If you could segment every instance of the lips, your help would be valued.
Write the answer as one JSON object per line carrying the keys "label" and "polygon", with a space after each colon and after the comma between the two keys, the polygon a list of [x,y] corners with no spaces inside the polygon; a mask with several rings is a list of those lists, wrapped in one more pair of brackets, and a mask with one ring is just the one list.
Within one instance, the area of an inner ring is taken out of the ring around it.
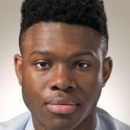
{"label": "lips", "polygon": [[58,97],[56,98],[55,98],[51,100],[47,103],[46,104],[47,107],[49,111],[57,114],[70,114],[74,112],[78,106],[79,104],[75,101],[69,98],[62,98]]}

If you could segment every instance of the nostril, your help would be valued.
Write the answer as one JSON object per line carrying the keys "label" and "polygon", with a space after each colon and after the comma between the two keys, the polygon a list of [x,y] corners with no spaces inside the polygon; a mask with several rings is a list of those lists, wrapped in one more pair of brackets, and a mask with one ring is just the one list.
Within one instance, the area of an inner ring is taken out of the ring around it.
{"label": "nostril", "polygon": [[56,86],[54,86],[53,85],[52,90],[58,90],[60,89]]}
{"label": "nostril", "polygon": [[[62,90],[62,89],[56,86],[54,86],[53,85],[52,90]],[[72,88],[74,87],[70,86],[68,87],[62,91],[66,90],[65,91],[69,90],[67,91],[72,90],[74,89]]]}
{"label": "nostril", "polygon": [[74,88],[70,86],[66,89],[71,90]]}

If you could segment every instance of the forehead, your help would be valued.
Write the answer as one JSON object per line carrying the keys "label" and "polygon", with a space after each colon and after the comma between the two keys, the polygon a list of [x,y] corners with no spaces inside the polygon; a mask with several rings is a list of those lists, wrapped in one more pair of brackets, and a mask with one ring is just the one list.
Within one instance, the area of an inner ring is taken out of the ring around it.
{"label": "forehead", "polygon": [[[86,26],[74,25],[73,24],[71,25],[63,23],[52,23],[54,22],[47,23],[42,22],[35,24],[30,27],[23,36],[24,37],[28,39],[29,38],[31,37],[29,36],[34,36],[30,38],[38,39],[42,39],[40,38],[43,37],[43,36],[47,38],[50,34],[52,36],[48,38],[50,39],[50,40],[57,37],[54,36],[59,36],[61,33],[63,37],[64,36],[69,35],[66,37],[70,38],[70,36],[72,40],[77,40],[77,39],[81,41],[95,37],[96,38],[100,38],[100,34],[98,32],[91,28]],[[76,39],[72,39],[73,37],[78,38]],[[38,35],[37,33],[38,31]],[[44,36],[43,34],[44,32]],[[40,34],[42,35],[39,35]]]}
{"label": "forehead", "polygon": [[63,53],[60,51],[66,50],[67,52],[71,50],[76,51],[80,51],[85,49],[95,51],[95,52],[98,51],[99,47],[102,51],[102,45],[101,43],[102,39],[99,33],[92,29],[88,27],[81,26],[75,25],[70,25],[62,23],[46,23],[40,22],[42,23],[35,24],[29,28],[23,36],[22,48],[22,52],[27,54],[28,51],[28,54],[36,50],[51,50],[49,51],[57,50],[57,53]]}

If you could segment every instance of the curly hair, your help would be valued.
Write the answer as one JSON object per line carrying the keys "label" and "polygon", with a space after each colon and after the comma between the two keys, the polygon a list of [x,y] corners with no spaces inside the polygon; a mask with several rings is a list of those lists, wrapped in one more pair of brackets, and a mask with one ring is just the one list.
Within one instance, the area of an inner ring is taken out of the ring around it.
{"label": "curly hair", "polygon": [[78,25],[87,26],[97,31],[100,35],[104,37],[105,41],[104,43],[106,47],[105,49],[105,53],[107,53],[108,49],[108,39],[109,39],[107,27],[107,19],[106,14],[104,9],[104,5],[103,1],[99,0],[24,0],[21,10],[22,18],[21,23],[21,27],[19,39],[19,46],[21,49],[21,40],[22,34],[26,32],[26,30],[34,24],[36,23],[43,22],[60,22],[69,24],[73,24]]}

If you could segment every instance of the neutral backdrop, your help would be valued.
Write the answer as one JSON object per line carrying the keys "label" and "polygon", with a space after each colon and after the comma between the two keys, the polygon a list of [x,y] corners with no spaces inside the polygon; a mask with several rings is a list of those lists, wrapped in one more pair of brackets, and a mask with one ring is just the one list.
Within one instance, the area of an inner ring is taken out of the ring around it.
{"label": "neutral backdrop", "polygon": [[[111,77],[106,86],[103,90],[102,95],[98,104],[98,106],[104,109],[116,118],[130,125],[130,0],[104,0],[105,4],[106,11],[108,18],[108,26],[110,38],[109,45],[109,51],[108,56],[111,56],[114,62],[114,66]],[[19,53],[18,43],[18,39],[20,27],[20,7],[23,0],[0,0],[0,122],[3,122],[29,110],[26,107],[23,102],[21,92],[21,88],[18,83],[18,81],[15,74],[13,60],[14,54]]]}

